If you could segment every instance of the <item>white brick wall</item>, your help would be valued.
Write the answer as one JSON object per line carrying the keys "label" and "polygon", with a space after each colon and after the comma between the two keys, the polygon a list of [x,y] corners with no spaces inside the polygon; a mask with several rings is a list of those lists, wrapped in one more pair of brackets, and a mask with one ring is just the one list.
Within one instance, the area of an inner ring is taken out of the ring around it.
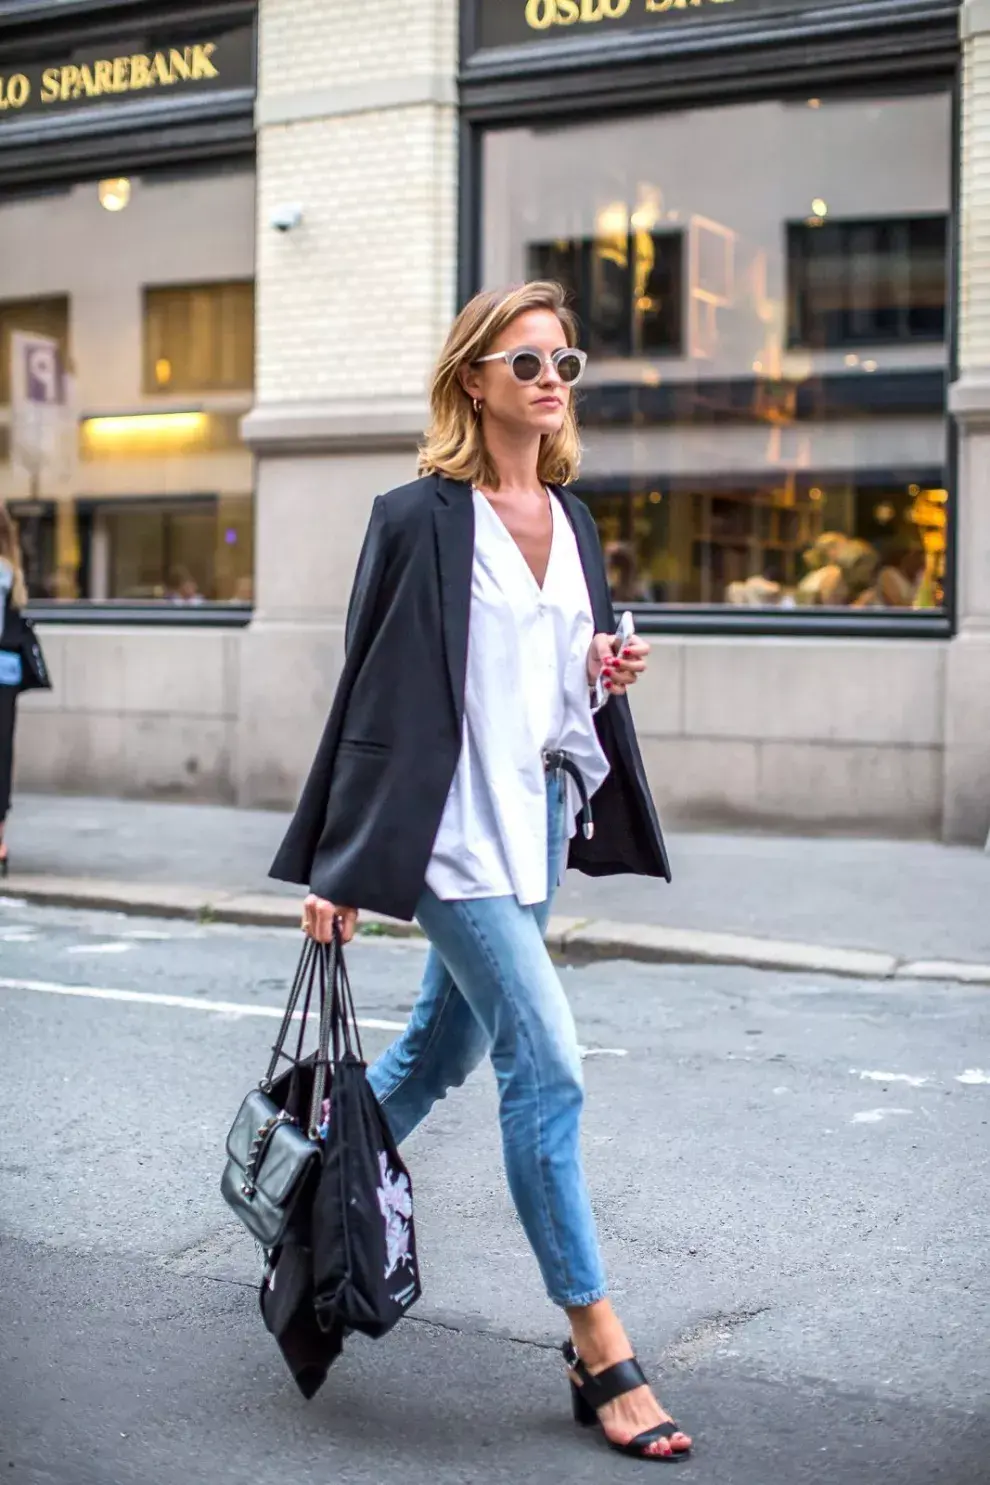
{"label": "white brick wall", "polygon": [[[456,111],[449,105],[430,102],[388,107],[361,108],[356,83],[453,76],[456,66],[456,2],[447,0],[401,8],[391,0],[261,0],[261,98],[309,91],[326,100],[324,116],[263,126],[259,137],[259,188],[257,393],[260,404],[421,395],[454,306],[456,219]],[[299,202],[305,218],[299,229],[280,235],[269,227],[272,208],[280,202]],[[348,112],[334,112],[334,87],[347,88]]]}
{"label": "white brick wall", "polygon": [[270,96],[360,81],[441,73],[453,75],[457,69],[458,6],[455,0],[320,0],[261,0],[260,15],[259,92]]}
{"label": "white brick wall", "polygon": [[962,94],[960,268],[960,364],[963,371],[990,367],[990,33],[977,32],[964,43]]}

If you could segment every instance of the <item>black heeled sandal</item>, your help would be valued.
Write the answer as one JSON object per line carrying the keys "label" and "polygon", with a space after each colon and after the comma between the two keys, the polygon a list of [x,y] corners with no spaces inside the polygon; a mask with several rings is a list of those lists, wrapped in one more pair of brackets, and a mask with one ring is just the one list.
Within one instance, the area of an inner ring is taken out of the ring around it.
{"label": "black heeled sandal", "polygon": [[[590,1373],[570,1339],[561,1348],[567,1367],[580,1378],[580,1384],[570,1381],[574,1421],[584,1427],[601,1426],[598,1409],[649,1382],[636,1358],[620,1362],[596,1374]],[[690,1457],[690,1448],[665,1454],[648,1453],[651,1444],[682,1431],[676,1422],[667,1422],[644,1431],[625,1444],[617,1443],[605,1436],[607,1445],[615,1451],[632,1457],[660,1462],[676,1462]]]}

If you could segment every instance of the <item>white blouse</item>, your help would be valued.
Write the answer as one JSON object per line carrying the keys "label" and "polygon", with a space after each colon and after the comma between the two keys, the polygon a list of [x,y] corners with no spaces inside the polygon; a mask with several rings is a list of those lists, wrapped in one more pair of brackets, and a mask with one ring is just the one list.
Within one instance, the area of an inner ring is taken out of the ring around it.
{"label": "white blouse", "polygon": [[[427,872],[426,885],[442,900],[514,895],[522,906],[543,903],[548,893],[546,783],[542,755],[547,749],[565,750],[579,767],[590,796],[600,787],[610,770],[595,730],[587,676],[587,657],[594,630],[590,601],[574,532],[557,498],[550,496],[553,530],[548,566],[541,589],[516,542],[486,497],[474,490],[475,534],[462,748]],[[573,781],[568,777],[568,831],[573,836],[580,801]]]}

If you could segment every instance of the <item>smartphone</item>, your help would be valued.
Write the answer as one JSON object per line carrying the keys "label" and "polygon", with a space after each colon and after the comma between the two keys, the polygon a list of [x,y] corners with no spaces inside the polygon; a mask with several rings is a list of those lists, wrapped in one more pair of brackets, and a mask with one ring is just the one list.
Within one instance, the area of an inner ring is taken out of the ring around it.
{"label": "smartphone", "polygon": [[627,610],[622,614],[617,627],[613,648],[613,652],[617,657],[625,645],[635,634],[635,629],[632,613]]}

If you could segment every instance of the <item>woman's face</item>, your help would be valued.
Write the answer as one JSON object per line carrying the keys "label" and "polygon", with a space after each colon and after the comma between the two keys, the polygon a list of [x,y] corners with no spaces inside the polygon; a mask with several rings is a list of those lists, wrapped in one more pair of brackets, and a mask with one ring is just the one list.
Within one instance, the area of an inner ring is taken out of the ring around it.
{"label": "woman's face", "polygon": [[531,310],[517,317],[492,343],[489,354],[527,347],[543,353],[544,363],[540,375],[530,383],[519,383],[506,360],[497,360],[465,368],[462,381],[469,395],[483,403],[487,418],[516,433],[537,433],[543,437],[558,432],[564,423],[571,394],[570,388],[563,382],[549,358],[552,353],[568,345],[564,328],[555,314],[548,310]]}

